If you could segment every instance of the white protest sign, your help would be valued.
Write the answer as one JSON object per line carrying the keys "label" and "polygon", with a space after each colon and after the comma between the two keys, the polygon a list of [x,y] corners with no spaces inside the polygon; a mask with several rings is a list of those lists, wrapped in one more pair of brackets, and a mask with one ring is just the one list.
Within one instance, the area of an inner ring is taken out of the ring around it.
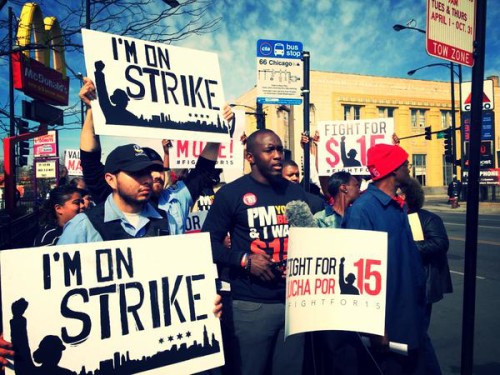
{"label": "white protest sign", "polygon": [[[216,164],[216,168],[221,168],[225,170],[230,169],[235,169],[242,170],[244,161],[244,146],[241,142],[240,139],[245,129],[245,112],[241,110],[234,110],[234,118],[230,126],[230,134],[231,138],[226,142],[221,143]],[[170,162],[170,167],[174,169],[177,168],[193,168],[195,165],[206,144],[205,140],[176,140],[172,142],[173,146],[169,152]]]}
{"label": "white protest sign", "polygon": [[370,333],[384,336],[386,299],[387,249],[387,234],[383,232],[324,228],[304,228],[290,227],[287,266],[286,315],[285,335],[322,330],[341,330]]}
{"label": "white protest sign", "polygon": [[64,152],[64,164],[68,171],[68,175],[73,176],[83,176],[83,174],[80,159],[80,150],[76,149],[66,149]]}
{"label": "white protest sign", "polygon": [[[23,361],[16,362],[16,375],[41,373],[56,374],[67,369],[76,374],[131,374],[135,373],[160,374],[170,373],[177,374],[193,373],[222,365],[224,361],[219,320],[212,313],[214,306],[216,269],[213,265],[208,232],[198,234],[158,237],[47,247],[8,250],[1,253],[2,317],[5,337],[12,342]],[[43,364],[45,372],[38,372]],[[9,368],[6,374],[15,374]]]}
{"label": "white protest sign", "polygon": [[393,118],[383,118],[381,119],[351,120],[339,121],[325,121],[318,123],[317,129],[320,135],[318,146],[318,172],[320,176],[329,176],[334,173],[340,171],[347,171],[354,175],[368,175],[367,162],[367,150],[376,144],[383,143],[392,144],[392,136],[394,132],[394,123]]}
{"label": "white protest sign", "polygon": [[228,140],[229,127],[222,117],[221,109],[225,101],[217,54],[213,53],[178,47],[84,29],[82,29],[86,68],[89,76],[95,84],[98,98],[92,104],[95,128],[97,134],[153,138],[180,139],[193,139],[206,141],[221,142]]}
{"label": "white protest sign", "polygon": [[190,212],[186,221],[186,229],[185,233],[187,234],[196,233],[200,232],[207,215],[208,211],[209,210],[204,210],[206,211],[200,211]]}

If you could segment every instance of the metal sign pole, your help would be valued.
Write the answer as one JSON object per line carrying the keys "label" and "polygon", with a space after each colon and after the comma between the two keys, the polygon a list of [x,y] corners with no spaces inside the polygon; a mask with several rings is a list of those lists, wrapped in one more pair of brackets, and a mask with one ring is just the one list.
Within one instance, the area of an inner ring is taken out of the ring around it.
{"label": "metal sign pole", "polygon": [[473,370],[474,326],[475,314],[477,255],[478,215],[479,197],[479,174],[482,119],[482,109],[484,69],[486,22],[486,14],[487,0],[476,0],[476,37],[474,43],[475,48],[474,55],[474,65],[472,71],[472,91],[471,124],[475,124],[470,128],[469,159],[466,222],[465,249],[463,311],[462,334],[461,375],[471,375]]}
{"label": "metal sign pole", "polygon": [[[304,133],[309,137],[310,129],[310,82],[309,78],[310,66],[310,53],[307,51],[303,51],[302,57],[303,65],[303,80],[304,84],[302,92],[303,98],[303,120],[304,124],[303,125]],[[310,144],[306,143],[304,146],[304,168],[303,185],[304,189],[308,192],[310,191]]]}
{"label": "metal sign pole", "polygon": [[457,162],[456,164],[457,156],[456,131],[456,124],[455,101],[455,89],[454,74],[455,74],[453,62],[450,62],[450,72],[451,80],[450,78],[451,86],[451,108],[452,114],[451,118],[452,138],[452,169],[453,175],[457,176]]}

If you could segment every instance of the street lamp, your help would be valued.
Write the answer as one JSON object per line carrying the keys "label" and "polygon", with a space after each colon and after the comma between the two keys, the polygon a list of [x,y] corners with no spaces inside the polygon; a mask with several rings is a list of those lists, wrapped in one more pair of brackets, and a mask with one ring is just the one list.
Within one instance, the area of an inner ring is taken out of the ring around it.
{"label": "street lamp", "polygon": [[[452,167],[453,175],[457,175],[456,154],[456,131],[455,98],[455,89],[454,76],[457,75],[459,82],[459,88],[460,104],[462,101],[461,87],[462,81],[462,74],[461,65],[458,65],[458,74],[455,70],[453,61],[448,64],[446,63],[436,63],[430,64],[408,71],[407,74],[411,76],[420,70],[425,68],[438,66],[442,66],[450,69],[451,98],[452,124],[451,123],[452,141],[453,144],[452,149]],[[462,146],[462,142],[461,141],[461,169],[463,172],[464,158]]]}
{"label": "street lamp", "polygon": [[406,26],[399,24],[395,24],[393,27],[393,29],[397,32],[398,32],[405,29],[415,30],[421,33],[425,34],[426,32],[425,30],[415,27],[410,26]]}
{"label": "street lamp", "polygon": [[[441,66],[451,69],[450,64],[444,63],[434,63],[426,65],[425,65],[415,69],[408,71],[407,74],[411,76],[415,74],[418,71],[425,68],[436,66]],[[461,79],[461,72],[457,73],[457,72],[453,70],[454,74],[457,75],[458,78]]]}
{"label": "street lamp", "polygon": [[405,26],[400,24],[395,24],[393,27],[393,29],[397,32],[398,32],[405,29],[414,30],[424,34],[426,33],[426,31],[422,29],[416,27],[417,23],[415,19],[412,18],[407,22]]}

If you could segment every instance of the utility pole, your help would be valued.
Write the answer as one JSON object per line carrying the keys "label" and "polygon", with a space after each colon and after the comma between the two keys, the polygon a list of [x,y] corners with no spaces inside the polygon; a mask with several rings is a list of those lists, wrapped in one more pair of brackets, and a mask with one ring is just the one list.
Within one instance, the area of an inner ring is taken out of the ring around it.
{"label": "utility pole", "polygon": [[472,70],[472,87],[471,124],[475,124],[470,129],[468,182],[467,189],[467,200],[464,272],[463,305],[462,332],[461,371],[461,375],[469,375],[473,374],[474,352],[474,338],[476,291],[478,220],[479,191],[480,149],[481,141],[483,88],[484,78],[485,39],[486,29],[486,18],[487,0],[476,0],[476,16],[475,23],[476,31],[474,43],[474,64]]}
{"label": "utility pole", "polygon": [[86,29],[90,29],[91,24],[90,11],[90,0],[86,0],[86,18],[85,27]]}
{"label": "utility pole", "polygon": [[[310,129],[310,61],[310,53],[307,51],[303,51],[302,55],[303,65],[303,80],[304,84],[302,92],[303,99],[303,123],[304,133],[309,137]],[[310,192],[310,146],[309,142],[304,145],[304,167],[303,186],[306,192]]]}
{"label": "utility pole", "polygon": [[457,167],[456,162],[457,158],[456,155],[457,155],[456,150],[457,150],[456,143],[456,124],[455,101],[455,89],[454,76],[455,72],[454,71],[454,63],[450,61],[451,90],[451,110],[452,114],[451,119],[452,144],[452,174],[456,176],[457,174]]}
{"label": "utility pole", "polygon": [[[14,212],[14,209],[16,204],[15,200],[16,184],[16,166],[14,158],[14,144],[10,143],[6,144],[4,139],[4,169],[5,191],[5,206],[7,211],[11,216]],[[14,87],[13,78],[13,63],[11,54],[8,55],[9,61],[9,116],[10,120],[9,137],[10,138],[15,136]],[[9,19],[8,24],[8,38],[9,48],[12,52],[13,46],[13,20],[14,16],[12,7],[8,7],[8,14]]]}

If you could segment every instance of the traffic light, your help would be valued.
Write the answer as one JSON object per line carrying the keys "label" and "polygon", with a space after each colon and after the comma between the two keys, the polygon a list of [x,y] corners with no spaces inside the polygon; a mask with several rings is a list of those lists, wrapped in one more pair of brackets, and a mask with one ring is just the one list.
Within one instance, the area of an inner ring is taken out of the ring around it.
{"label": "traffic light", "polygon": [[30,132],[29,131],[29,123],[26,121],[22,120],[18,120],[18,134],[22,134]]}
{"label": "traffic light", "polygon": [[255,114],[257,123],[257,129],[265,129],[265,114],[263,110],[263,105],[261,102],[257,102],[256,105],[256,110]]}
{"label": "traffic light", "polygon": [[427,126],[429,127],[425,127],[425,138],[426,140],[430,140],[432,139],[432,135],[431,126]]}
{"label": "traffic light", "polygon": [[[19,166],[26,166],[28,163],[28,158],[30,145],[28,141],[20,141],[19,143],[18,141],[17,151],[18,151],[17,155],[18,157],[17,161]],[[22,120],[18,120],[17,124],[18,130],[18,134],[22,134],[29,133],[29,123],[26,121]]]}
{"label": "traffic light", "polygon": [[29,155],[29,141],[20,141],[18,144],[18,162],[19,166],[25,166],[28,164],[28,160],[27,156]]}
{"label": "traffic light", "polygon": [[444,139],[445,159],[448,162],[452,162],[453,156],[452,134],[452,132],[450,128],[449,128],[444,131],[445,138]]}

